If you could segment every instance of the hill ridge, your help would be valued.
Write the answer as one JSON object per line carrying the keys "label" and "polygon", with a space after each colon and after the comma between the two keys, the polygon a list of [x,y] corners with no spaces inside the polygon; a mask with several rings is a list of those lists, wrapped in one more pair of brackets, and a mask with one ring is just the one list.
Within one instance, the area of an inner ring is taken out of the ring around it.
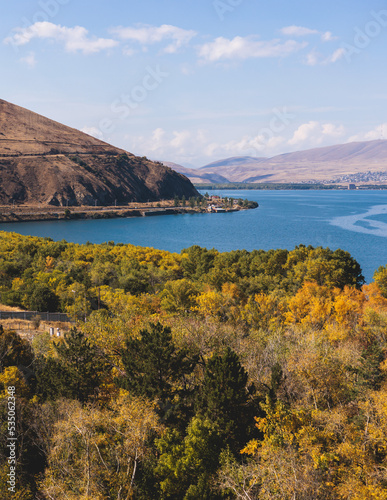
{"label": "hill ridge", "polygon": [[[387,183],[387,140],[378,139],[371,141],[359,141],[331,146],[327,146],[287,153],[266,158],[246,156],[232,157],[210,163],[198,169],[199,175],[203,178],[205,173],[222,176],[228,182],[269,182],[273,183],[326,182],[350,182],[354,181],[360,183]],[[190,178],[192,174],[186,173]]]}
{"label": "hill ridge", "polygon": [[0,99],[0,204],[9,204],[14,202],[65,205],[123,204],[134,201],[154,201],[180,196],[198,196],[198,192],[186,177],[157,162],[152,162],[145,157],[141,158],[89,135],[21,107]]}

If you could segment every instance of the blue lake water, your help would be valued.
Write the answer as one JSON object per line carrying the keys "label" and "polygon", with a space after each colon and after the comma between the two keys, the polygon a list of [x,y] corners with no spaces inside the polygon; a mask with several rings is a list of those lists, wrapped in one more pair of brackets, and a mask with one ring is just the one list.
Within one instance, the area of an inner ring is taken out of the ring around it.
{"label": "blue lake water", "polygon": [[257,201],[260,205],[259,209],[226,214],[202,214],[103,220],[66,221],[0,224],[0,230],[10,231],[37,236],[47,236],[57,240],[65,239],[72,242],[83,243],[87,242],[98,243],[110,241],[153,247],[176,252],[194,244],[223,251],[238,249],[272,249],[282,248],[291,249],[300,244],[328,247],[333,249],[341,248],[350,252],[360,263],[367,281],[371,281],[373,273],[379,266],[387,264],[387,191],[250,191],[211,191],[211,193],[236,198],[246,198]]}

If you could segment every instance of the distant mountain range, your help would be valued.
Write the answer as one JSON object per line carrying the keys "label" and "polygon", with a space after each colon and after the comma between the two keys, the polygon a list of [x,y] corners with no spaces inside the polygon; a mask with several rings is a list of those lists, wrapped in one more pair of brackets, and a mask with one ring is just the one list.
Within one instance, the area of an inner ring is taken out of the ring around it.
{"label": "distant mountain range", "polygon": [[[387,183],[387,139],[363,142],[356,142],[284,154],[270,158],[254,157],[249,156],[228,158],[214,162],[197,169],[186,169],[179,165],[168,164],[177,171],[185,174],[195,183],[251,182],[268,183],[344,182],[369,183]],[[226,180],[214,180],[218,177]]]}
{"label": "distant mountain range", "polygon": [[222,176],[217,173],[207,172],[203,172],[198,169],[187,168],[175,163],[171,162],[163,162],[163,164],[169,167],[175,171],[184,175],[189,178],[192,182],[197,184],[204,183],[228,183],[229,181],[227,178]]}
{"label": "distant mountain range", "polygon": [[140,158],[88,135],[3,100],[0,100],[0,204],[8,204],[18,202],[35,204],[39,203],[57,205],[84,205],[124,203],[131,201],[154,201],[184,196],[187,198],[199,195],[191,182],[184,176],[159,163],[153,162],[144,157]]}

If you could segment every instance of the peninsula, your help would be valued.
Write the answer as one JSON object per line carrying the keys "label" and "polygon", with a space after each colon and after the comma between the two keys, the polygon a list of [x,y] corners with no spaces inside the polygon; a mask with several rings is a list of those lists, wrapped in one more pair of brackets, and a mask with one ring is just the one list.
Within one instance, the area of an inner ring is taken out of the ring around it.
{"label": "peninsula", "polygon": [[180,200],[177,196],[172,200],[162,200],[158,202],[132,202],[125,205],[101,206],[84,206],[59,207],[41,204],[5,205],[0,206],[0,222],[30,222],[48,220],[76,220],[120,218],[186,214],[205,213],[227,213],[257,208],[258,203],[241,198],[237,199],[207,195],[203,196],[192,197],[186,200],[184,196]]}

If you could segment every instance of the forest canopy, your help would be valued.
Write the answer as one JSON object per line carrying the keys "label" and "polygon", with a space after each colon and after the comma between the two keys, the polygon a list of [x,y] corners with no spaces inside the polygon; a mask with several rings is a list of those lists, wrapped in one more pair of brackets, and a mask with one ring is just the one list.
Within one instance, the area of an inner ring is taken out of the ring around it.
{"label": "forest canopy", "polygon": [[0,328],[0,407],[2,428],[0,446],[0,490],[4,499],[15,498],[8,488],[7,408],[8,386],[16,388],[17,492],[22,499],[244,499],[387,499],[387,267],[376,270],[373,283],[365,284],[359,264],[346,251],[299,246],[292,250],[240,250],[226,253],[194,246],[175,253],[108,242],[100,245],[73,243],[0,232],[0,303],[37,311],[63,311],[73,320],[63,337],[55,339],[41,333],[30,342],[13,331]]}

